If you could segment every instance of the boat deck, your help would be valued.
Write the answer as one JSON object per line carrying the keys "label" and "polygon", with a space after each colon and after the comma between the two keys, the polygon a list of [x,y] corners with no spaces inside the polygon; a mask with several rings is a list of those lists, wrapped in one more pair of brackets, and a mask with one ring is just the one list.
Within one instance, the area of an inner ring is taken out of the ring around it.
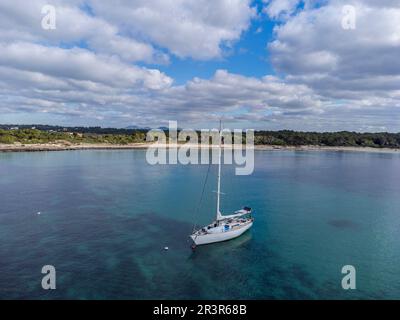
{"label": "boat deck", "polygon": [[219,221],[219,225],[216,221],[200,229],[195,232],[196,235],[200,235],[211,234],[217,232],[227,232],[231,231],[236,230],[247,225],[255,220],[251,217],[246,218],[240,217],[242,218],[236,218]]}

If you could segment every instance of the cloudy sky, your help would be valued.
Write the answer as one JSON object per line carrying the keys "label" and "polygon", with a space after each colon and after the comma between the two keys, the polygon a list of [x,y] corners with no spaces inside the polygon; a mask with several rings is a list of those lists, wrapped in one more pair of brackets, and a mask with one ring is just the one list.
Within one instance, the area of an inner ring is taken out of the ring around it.
{"label": "cloudy sky", "polygon": [[[122,127],[131,125],[156,126],[166,125],[168,120],[178,120],[179,127],[212,128],[221,116],[230,127],[264,129],[290,129],[312,131],[352,130],[359,131],[400,131],[400,0],[180,0],[117,0],[111,1],[89,0],[0,0],[0,123],[11,123],[75,125],[92,125]],[[56,10],[56,29],[45,29],[42,25],[46,12],[42,13],[43,5],[52,4]],[[355,20],[349,20],[348,5],[353,7]]]}

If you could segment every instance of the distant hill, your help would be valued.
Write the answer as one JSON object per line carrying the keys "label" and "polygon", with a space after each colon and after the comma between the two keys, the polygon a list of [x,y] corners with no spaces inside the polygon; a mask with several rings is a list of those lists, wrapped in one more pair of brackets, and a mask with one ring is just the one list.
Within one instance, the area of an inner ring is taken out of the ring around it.
{"label": "distant hill", "polygon": [[132,126],[128,126],[123,129],[132,130],[148,130],[152,129],[149,127],[141,127],[134,125],[130,125]]}
{"label": "distant hill", "polygon": [[[132,130],[147,130],[147,131],[155,128],[147,127],[141,127],[134,125],[132,125],[130,126],[125,127],[125,129]],[[164,131],[168,131],[169,129],[168,127],[163,126],[156,128],[156,129]],[[182,129],[178,128],[178,131]]]}

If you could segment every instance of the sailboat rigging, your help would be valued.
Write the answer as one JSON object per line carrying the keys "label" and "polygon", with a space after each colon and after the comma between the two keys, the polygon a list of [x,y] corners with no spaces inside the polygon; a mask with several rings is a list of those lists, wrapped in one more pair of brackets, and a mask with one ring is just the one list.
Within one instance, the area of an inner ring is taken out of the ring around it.
{"label": "sailboat rigging", "polygon": [[194,231],[190,236],[194,243],[193,248],[197,245],[201,245],[225,241],[238,237],[252,227],[254,219],[251,215],[252,210],[248,207],[244,207],[243,209],[237,211],[230,215],[223,215],[220,210],[221,180],[222,137],[222,127],[220,122],[219,140],[219,144],[217,187],[216,220],[210,224]]}

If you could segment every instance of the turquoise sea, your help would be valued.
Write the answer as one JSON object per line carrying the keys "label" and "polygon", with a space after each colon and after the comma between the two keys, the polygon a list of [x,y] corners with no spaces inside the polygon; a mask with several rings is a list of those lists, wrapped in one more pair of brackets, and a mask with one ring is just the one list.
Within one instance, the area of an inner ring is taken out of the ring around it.
{"label": "turquoise sea", "polygon": [[[146,151],[79,151],[0,154],[0,299],[304,299],[400,299],[400,155],[387,153],[260,151],[255,152],[255,172],[249,176],[235,176],[233,166],[223,166],[222,190],[227,194],[222,197],[222,210],[227,214],[246,205],[253,207],[255,220],[253,228],[241,237],[231,241],[197,248],[192,253],[188,236],[195,221],[205,224],[213,220],[215,209],[215,167],[211,170],[203,203],[197,216],[195,212],[207,170],[207,165],[188,166],[180,165],[150,166],[145,159]],[[41,287],[43,265],[53,265],[56,269],[57,289],[45,291]],[[353,265],[356,269],[356,290],[342,290],[343,265]]]}

